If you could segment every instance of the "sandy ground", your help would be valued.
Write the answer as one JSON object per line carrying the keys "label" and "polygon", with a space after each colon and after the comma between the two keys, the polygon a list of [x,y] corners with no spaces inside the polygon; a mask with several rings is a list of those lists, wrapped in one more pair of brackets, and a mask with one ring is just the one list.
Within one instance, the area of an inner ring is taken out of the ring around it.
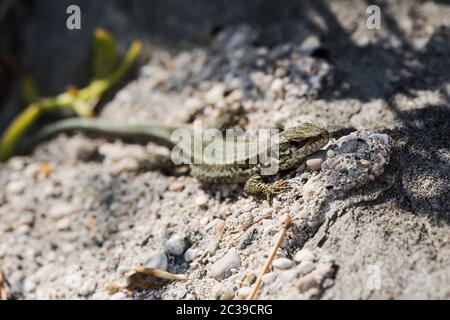
{"label": "sandy ground", "polygon": [[[319,172],[303,167],[281,176],[292,188],[271,203],[244,196],[240,186],[204,187],[181,170],[171,174],[140,171],[138,160],[147,154],[167,151],[153,144],[141,145],[84,136],[80,134],[59,136],[36,147],[31,155],[13,158],[0,166],[0,268],[6,280],[5,288],[11,298],[156,299],[239,299],[245,296],[262,266],[279,231],[281,218],[290,213],[294,221],[258,297],[266,299],[450,299],[450,248],[449,244],[450,124],[450,7],[441,1],[390,1],[383,9],[382,30],[368,30],[365,24],[367,4],[363,1],[315,1],[304,5],[301,19],[294,25],[266,28],[244,24],[225,25],[206,46],[176,51],[154,50],[149,62],[141,68],[137,77],[117,93],[101,112],[101,117],[130,121],[146,119],[170,123],[187,123],[199,118],[210,124],[223,106],[244,106],[248,119],[247,128],[288,127],[307,121],[323,126],[332,133],[333,141],[325,148],[339,150],[339,138],[355,131],[390,138],[380,175],[330,195],[318,184],[310,184],[333,170],[324,168]],[[149,289],[111,292],[109,284],[122,284],[132,268],[139,265],[162,268],[174,273],[187,273],[190,280],[165,283]],[[319,210],[313,205],[325,194],[327,205]],[[366,148],[373,148],[374,139],[364,136]],[[334,156],[327,151],[324,160],[328,163]]]}

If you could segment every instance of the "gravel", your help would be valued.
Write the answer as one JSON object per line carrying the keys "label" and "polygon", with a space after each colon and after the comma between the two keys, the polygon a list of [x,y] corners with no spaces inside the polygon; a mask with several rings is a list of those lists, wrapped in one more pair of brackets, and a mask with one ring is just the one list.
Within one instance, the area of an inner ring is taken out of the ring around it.
{"label": "gravel", "polygon": [[[167,150],[152,143],[143,145],[81,135],[61,135],[41,144],[29,155],[15,157],[0,166],[0,184],[5,188],[0,194],[0,264],[13,298],[46,299],[227,299],[244,297],[239,291],[252,285],[244,282],[248,275],[260,271],[280,229],[280,218],[290,212],[294,222],[276,255],[285,262],[274,261],[274,267],[265,275],[259,299],[448,299],[450,263],[448,212],[449,158],[449,116],[444,84],[448,83],[449,25],[444,18],[450,14],[448,6],[434,1],[389,1],[385,12],[401,25],[402,38],[387,25],[381,30],[368,32],[360,21],[367,15],[359,0],[323,2],[343,31],[341,35],[323,33],[307,18],[297,19],[293,34],[279,39],[276,24],[271,24],[271,32],[247,25],[223,25],[211,43],[172,51],[156,46],[138,75],[105,104],[99,117],[130,121],[155,120],[170,124],[191,122],[193,118],[211,123],[223,107],[244,108],[248,129],[291,127],[303,122],[312,122],[329,129],[332,138],[322,151],[309,158],[307,164],[270,180],[284,179],[290,188],[269,202],[242,195],[242,186],[205,186],[187,175],[183,168],[169,174],[140,169],[141,160],[152,154],[167,154]],[[115,293],[108,290],[111,284],[121,285],[133,266],[147,264],[146,260],[172,273],[189,275],[189,280],[166,282],[160,287]],[[372,290],[366,283],[379,271],[382,286]],[[322,16],[325,26],[330,27],[329,16]],[[306,1],[298,4],[310,8]],[[410,42],[403,46],[402,37]]]}
{"label": "gravel", "polygon": [[233,250],[232,250],[217,261],[211,266],[210,271],[211,276],[218,280],[222,280],[232,275],[232,269],[236,269],[240,267],[242,262],[240,256]]}

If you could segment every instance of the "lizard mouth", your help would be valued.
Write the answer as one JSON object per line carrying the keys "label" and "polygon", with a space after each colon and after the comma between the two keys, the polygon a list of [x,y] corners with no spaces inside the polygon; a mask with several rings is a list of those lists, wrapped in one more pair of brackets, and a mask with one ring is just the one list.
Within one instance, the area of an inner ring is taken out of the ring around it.
{"label": "lizard mouth", "polygon": [[317,137],[312,137],[304,139],[298,140],[293,140],[291,141],[292,145],[299,149],[304,149],[317,150],[324,146],[328,140],[328,137],[324,135],[321,135]]}

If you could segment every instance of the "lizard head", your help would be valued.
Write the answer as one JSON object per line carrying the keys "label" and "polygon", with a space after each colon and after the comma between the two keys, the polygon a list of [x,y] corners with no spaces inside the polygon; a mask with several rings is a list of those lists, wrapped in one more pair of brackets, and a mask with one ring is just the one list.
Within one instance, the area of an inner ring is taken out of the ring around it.
{"label": "lizard head", "polygon": [[329,137],[329,132],[326,130],[310,123],[304,123],[302,125],[290,128],[280,133],[279,138],[279,142],[281,161],[284,165],[285,168],[291,167],[303,159],[310,154],[317,151],[327,144]]}
{"label": "lizard head", "polygon": [[299,144],[303,145],[308,143],[310,144],[319,141],[328,142],[329,136],[328,131],[322,128],[310,123],[304,123],[302,125],[290,128],[280,133],[280,142],[281,144],[285,143],[289,143],[295,145],[299,145]]}

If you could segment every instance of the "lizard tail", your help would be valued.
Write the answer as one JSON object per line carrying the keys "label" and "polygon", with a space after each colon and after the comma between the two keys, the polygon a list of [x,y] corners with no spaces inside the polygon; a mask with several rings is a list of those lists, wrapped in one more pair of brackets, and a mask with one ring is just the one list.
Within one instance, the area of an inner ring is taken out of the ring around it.
{"label": "lizard tail", "polygon": [[172,146],[171,137],[173,131],[181,127],[168,126],[150,122],[146,122],[135,124],[97,118],[92,119],[74,118],[70,118],[55,122],[38,131],[30,141],[32,145],[34,145],[59,133],[78,131],[85,133],[92,133],[107,137],[135,139],[141,139],[145,141],[152,141],[163,145]]}

